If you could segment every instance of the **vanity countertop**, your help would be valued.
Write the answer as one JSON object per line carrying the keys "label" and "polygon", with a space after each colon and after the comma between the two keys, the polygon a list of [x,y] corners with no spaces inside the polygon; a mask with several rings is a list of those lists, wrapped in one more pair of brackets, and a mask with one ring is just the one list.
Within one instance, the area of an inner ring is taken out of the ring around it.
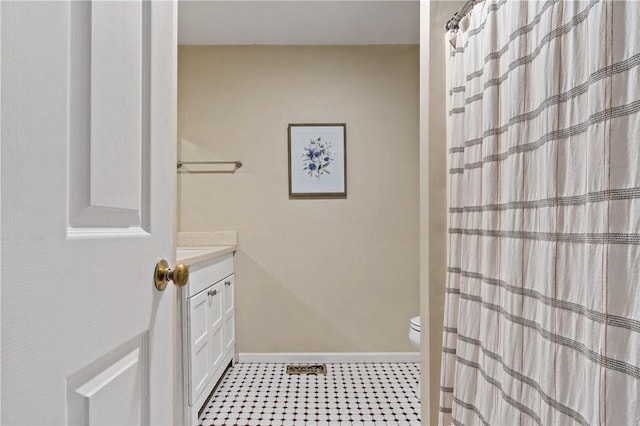
{"label": "vanity countertop", "polygon": [[218,257],[225,254],[237,251],[237,244],[238,240],[236,231],[216,231],[214,232],[178,232],[177,237],[176,262],[191,265]]}
{"label": "vanity countertop", "polygon": [[176,262],[191,265],[211,259],[215,258],[222,255],[236,251],[237,247],[236,245],[218,245],[214,246],[192,246],[176,247]]}

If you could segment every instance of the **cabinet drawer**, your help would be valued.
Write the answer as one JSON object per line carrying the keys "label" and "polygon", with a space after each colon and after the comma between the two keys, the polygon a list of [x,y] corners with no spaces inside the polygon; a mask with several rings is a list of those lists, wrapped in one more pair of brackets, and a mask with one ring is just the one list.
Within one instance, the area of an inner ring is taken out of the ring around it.
{"label": "cabinet drawer", "polygon": [[233,252],[210,260],[198,263],[191,266],[189,272],[189,281],[187,287],[187,298],[197,294],[208,287],[229,276],[234,273]]}

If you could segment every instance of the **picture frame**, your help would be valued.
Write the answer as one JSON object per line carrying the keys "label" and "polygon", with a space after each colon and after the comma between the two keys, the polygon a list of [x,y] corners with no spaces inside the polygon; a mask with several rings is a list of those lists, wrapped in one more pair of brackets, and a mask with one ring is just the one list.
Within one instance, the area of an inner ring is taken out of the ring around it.
{"label": "picture frame", "polygon": [[289,198],[347,198],[346,129],[346,123],[296,123],[288,125],[288,158],[289,180]]}

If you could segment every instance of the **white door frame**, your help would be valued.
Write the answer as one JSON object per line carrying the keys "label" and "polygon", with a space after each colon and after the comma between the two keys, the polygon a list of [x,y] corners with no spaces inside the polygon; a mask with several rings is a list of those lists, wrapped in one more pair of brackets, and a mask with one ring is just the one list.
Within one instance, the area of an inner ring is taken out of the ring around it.
{"label": "white door frame", "polygon": [[[0,420],[2,417],[2,388],[1,384],[2,370],[2,342],[2,308],[1,310],[2,302],[2,244],[0,244]],[[0,243],[2,240],[2,201],[1,190],[0,193]],[[0,147],[2,143],[2,114],[1,101],[0,104]],[[2,96],[2,61],[0,60],[0,100]],[[0,35],[2,32],[2,10],[0,6]],[[0,188],[1,186],[1,166],[2,162],[1,153],[2,150],[0,149]],[[1,43],[0,41],[0,58],[2,54]]]}

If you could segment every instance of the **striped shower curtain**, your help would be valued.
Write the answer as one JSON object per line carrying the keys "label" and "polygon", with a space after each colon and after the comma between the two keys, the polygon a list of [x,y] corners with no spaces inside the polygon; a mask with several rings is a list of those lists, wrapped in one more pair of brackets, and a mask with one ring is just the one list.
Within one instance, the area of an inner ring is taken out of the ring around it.
{"label": "striped shower curtain", "polygon": [[458,32],[448,58],[449,98],[448,137],[449,167],[449,244],[439,417],[441,425],[640,425],[640,1],[504,1],[488,0],[476,5]]}

